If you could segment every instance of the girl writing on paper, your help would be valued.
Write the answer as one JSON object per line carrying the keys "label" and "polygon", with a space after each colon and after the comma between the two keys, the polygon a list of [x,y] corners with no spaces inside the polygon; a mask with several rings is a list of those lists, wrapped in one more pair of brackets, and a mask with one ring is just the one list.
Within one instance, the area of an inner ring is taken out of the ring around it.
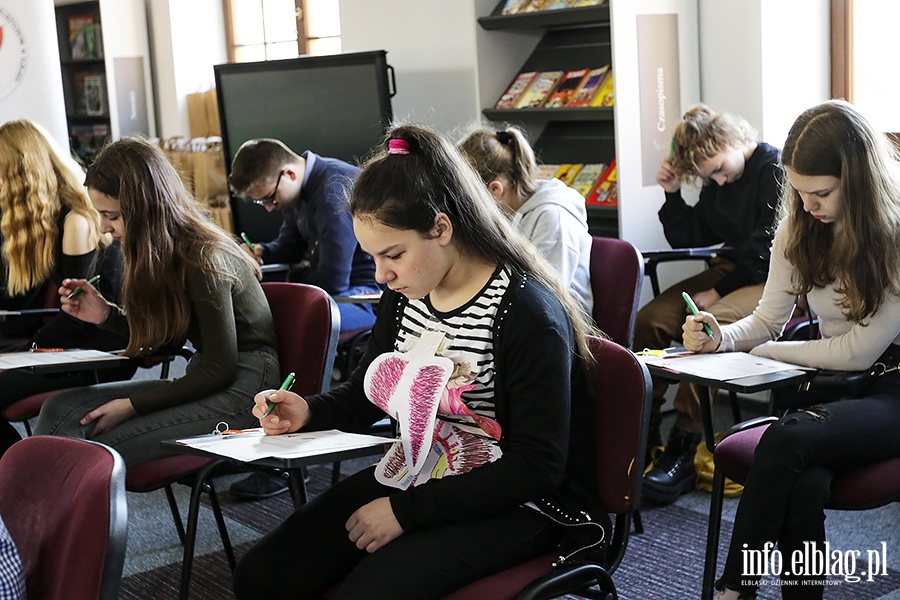
{"label": "girl writing on paper", "polygon": [[[120,247],[101,231],[99,215],[91,204],[83,185],[84,172],[39,125],[27,120],[13,120],[0,125],[0,234],[3,243],[0,251],[5,277],[0,284],[0,309],[12,311],[46,308],[45,299],[51,297],[55,300],[60,282],[65,278],[87,278],[101,273],[99,285],[110,298],[119,299],[123,267]],[[28,350],[33,344],[40,348],[83,348],[109,350],[124,348],[127,338],[60,313],[50,317],[11,316],[0,322],[0,344],[5,352]],[[95,377],[89,372],[64,375],[44,376],[16,370],[0,372],[0,408],[4,408],[30,395],[93,382]],[[20,438],[18,431],[0,418],[0,454]],[[104,370],[100,376],[108,380],[131,378],[135,365],[126,364],[119,368]]]}
{"label": "girl writing on paper", "polygon": [[533,150],[523,133],[514,126],[499,131],[480,129],[472,132],[459,143],[458,147],[476,170],[493,197],[510,217],[514,225],[537,247],[556,270],[572,295],[579,300],[589,315],[593,307],[593,297],[590,284],[590,257],[592,238],[588,230],[586,205],[583,196],[557,179],[537,180],[537,164]]}
{"label": "girl writing on paper", "polygon": [[[829,101],[806,110],[793,124],[781,155],[788,183],[783,187],[768,279],[760,303],[750,316],[722,328],[710,312],[688,317],[683,327],[685,347],[695,352],[741,351],[814,368],[854,370],[868,369],[878,362],[893,368],[900,362],[900,197],[899,161],[893,145],[847,102]],[[743,550],[761,550],[766,542],[777,542],[782,556],[789,557],[807,542],[825,548],[824,509],[834,470],[860,467],[900,455],[900,377],[896,370],[872,379],[866,390],[854,396],[787,414],[763,433],[738,509],[727,561],[717,585],[720,599],[754,598],[759,581],[741,572]],[[775,342],[793,312],[796,296],[805,294],[818,319],[822,340]],[[816,574],[781,588],[784,598],[822,598],[824,576]],[[702,331],[703,322],[712,327],[714,340]]]}
{"label": "girl writing on paper", "polygon": [[[459,152],[445,138],[418,125],[396,126],[378,153],[364,168],[351,193],[350,209],[359,242],[375,259],[377,281],[387,285],[365,357],[347,382],[326,394],[304,398],[287,391],[267,391],[256,396],[254,412],[269,435],[332,428],[361,432],[388,414],[398,419],[401,439],[377,465],[354,474],[305,505],[244,555],[233,577],[237,599],[320,598],[325,590],[340,584],[334,598],[380,598],[439,597],[471,581],[553,548],[561,540],[557,525],[522,504],[564,494],[565,485],[587,461],[567,460],[570,447],[591,447],[587,432],[579,428],[587,405],[581,356],[587,356],[588,317],[564,289],[545,260],[512,226]],[[269,400],[277,406],[265,417]]]}
{"label": "girl writing on paper", "polygon": [[[278,385],[279,370],[272,317],[259,282],[261,276],[258,265],[225,232],[211,223],[184,187],[178,175],[159,149],[142,138],[125,138],[104,148],[87,171],[87,192],[100,215],[101,229],[123,243],[126,268],[122,307],[112,304],[84,279],[64,279],[61,289],[63,310],[73,317],[128,336],[127,356],[136,356],[191,341],[196,351],[181,378],[174,380],[140,380],[89,386],[52,396],[43,407],[34,433],[91,438],[116,448],[129,465],[161,456],[160,441],[211,432],[221,420],[238,429],[253,424],[247,399],[259,390]],[[85,292],[71,299],[64,296],[80,286]]]}

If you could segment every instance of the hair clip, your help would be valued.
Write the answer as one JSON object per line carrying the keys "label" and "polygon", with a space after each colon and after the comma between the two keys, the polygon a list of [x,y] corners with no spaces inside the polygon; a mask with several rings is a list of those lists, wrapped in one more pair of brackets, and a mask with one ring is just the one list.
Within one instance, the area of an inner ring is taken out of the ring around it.
{"label": "hair clip", "polygon": [[499,142],[504,145],[509,145],[512,140],[512,135],[506,130],[497,130],[496,133],[496,137]]}
{"label": "hair clip", "polygon": [[395,154],[406,155],[410,153],[410,144],[406,140],[399,138],[391,138],[388,143],[388,154]]}

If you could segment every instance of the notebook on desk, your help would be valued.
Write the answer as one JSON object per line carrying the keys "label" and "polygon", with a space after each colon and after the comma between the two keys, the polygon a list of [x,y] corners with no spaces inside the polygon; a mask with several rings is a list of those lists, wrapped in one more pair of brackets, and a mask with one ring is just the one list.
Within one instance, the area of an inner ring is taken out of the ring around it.
{"label": "notebook on desk", "polygon": [[656,356],[650,355],[638,356],[642,362],[677,373],[682,373],[713,380],[727,381],[790,371],[814,371],[815,369],[753,355],[743,352],[723,352],[725,353],[702,354],[685,353]]}

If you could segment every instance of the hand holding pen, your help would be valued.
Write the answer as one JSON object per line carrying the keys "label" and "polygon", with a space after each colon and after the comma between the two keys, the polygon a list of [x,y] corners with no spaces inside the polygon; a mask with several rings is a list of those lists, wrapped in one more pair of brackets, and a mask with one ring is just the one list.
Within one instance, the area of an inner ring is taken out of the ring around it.
{"label": "hand holding pen", "polygon": [[99,275],[89,280],[77,279],[65,279],[59,289],[61,306],[62,311],[82,321],[95,324],[100,324],[108,318],[111,309],[104,298],[92,284],[99,282]]}
{"label": "hand holding pen", "polygon": [[240,235],[244,245],[249,252],[250,255],[254,257],[259,264],[262,264],[262,247],[253,243],[249,238],[245,232],[241,232]]}
{"label": "hand holding pen", "polygon": [[712,314],[699,311],[695,303],[687,293],[683,291],[682,296],[688,308],[692,314],[687,317],[683,326],[683,341],[685,348],[694,352],[714,352],[719,346],[721,339],[721,334],[718,323]]}
{"label": "hand holding pen", "polygon": [[309,419],[309,407],[305,399],[297,394],[289,391],[294,379],[292,372],[286,379],[279,390],[268,390],[255,395],[254,402],[253,414],[260,419],[260,423],[267,435],[277,435],[296,431],[306,424]]}

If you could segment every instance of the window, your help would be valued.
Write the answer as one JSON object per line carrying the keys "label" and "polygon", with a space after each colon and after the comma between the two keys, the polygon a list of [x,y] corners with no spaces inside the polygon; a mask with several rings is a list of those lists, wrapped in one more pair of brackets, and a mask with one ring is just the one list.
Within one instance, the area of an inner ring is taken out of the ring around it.
{"label": "window", "polygon": [[341,52],[339,1],[335,0],[223,0],[229,58],[229,62],[247,62],[293,58],[305,54],[316,55],[334,54]]}
{"label": "window", "polygon": [[881,0],[831,0],[832,10],[832,96],[853,102],[871,121],[875,128],[887,132],[900,132],[900,114],[897,110],[896,99],[900,94],[900,80],[892,75],[893,57],[896,53],[896,25],[900,20],[900,3]]}

